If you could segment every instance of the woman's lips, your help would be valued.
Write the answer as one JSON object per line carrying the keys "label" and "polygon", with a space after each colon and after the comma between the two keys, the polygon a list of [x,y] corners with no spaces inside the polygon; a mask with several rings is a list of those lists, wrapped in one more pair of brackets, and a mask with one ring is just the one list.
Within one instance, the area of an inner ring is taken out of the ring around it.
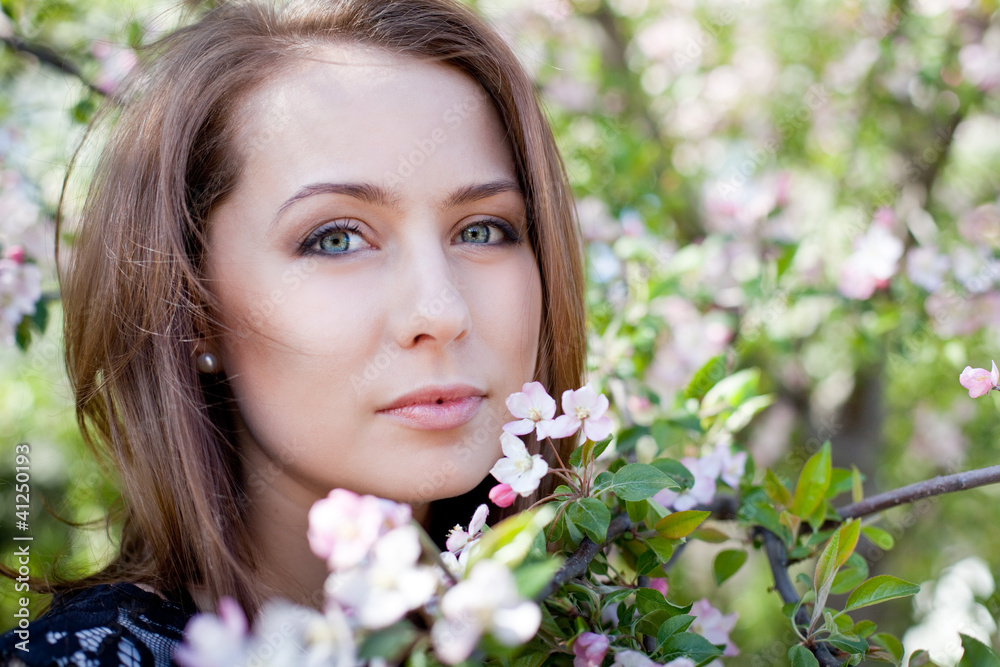
{"label": "woman's lips", "polygon": [[469,396],[462,398],[442,402],[420,403],[379,411],[378,414],[385,415],[401,422],[413,428],[424,430],[446,430],[456,428],[470,421],[478,411],[484,398],[483,396]]}

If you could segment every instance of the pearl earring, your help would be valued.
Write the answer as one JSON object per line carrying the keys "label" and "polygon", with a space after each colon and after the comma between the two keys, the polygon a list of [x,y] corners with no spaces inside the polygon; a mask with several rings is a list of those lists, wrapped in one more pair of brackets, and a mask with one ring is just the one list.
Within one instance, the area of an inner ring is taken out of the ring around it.
{"label": "pearl earring", "polygon": [[215,374],[221,372],[221,364],[218,358],[213,354],[209,352],[204,352],[199,354],[196,361],[197,370],[204,374]]}

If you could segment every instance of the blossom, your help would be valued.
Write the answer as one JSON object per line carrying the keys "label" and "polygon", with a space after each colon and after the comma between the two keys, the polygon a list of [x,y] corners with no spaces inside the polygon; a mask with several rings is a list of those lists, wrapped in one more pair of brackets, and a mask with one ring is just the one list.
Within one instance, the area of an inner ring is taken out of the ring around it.
{"label": "blossom", "polygon": [[488,633],[501,644],[512,646],[528,641],[538,630],[541,620],[541,612],[537,604],[519,597],[513,575],[506,567],[495,561],[483,560],[476,563],[468,577],[447,591],[442,598],[440,606],[442,616],[432,628],[432,640],[437,657],[446,664],[454,664],[465,660],[472,652],[481,636]]}
{"label": "blossom", "polygon": [[605,394],[597,394],[588,382],[584,387],[576,390],[566,390],[562,396],[563,415],[557,418],[550,424],[544,427],[540,424],[538,428],[538,438],[552,437],[559,438],[567,437],[574,434],[582,427],[587,438],[595,442],[605,439],[611,433],[612,425],[611,419],[605,414],[610,404]]}
{"label": "blossom", "polygon": [[510,506],[518,496],[508,484],[498,484],[489,491],[489,499],[499,507],[504,508]]}
{"label": "blossom", "polygon": [[509,486],[512,491],[524,497],[528,496],[538,488],[541,479],[548,471],[548,464],[539,454],[530,455],[527,450],[522,440],[507,432],[503,432],[500,438],[504,456],[491,468],[490,473],[500,482]]}
{"label": "blossom", "polygon": [[118,47],[105,41],[98,41],[93,44],[92,49],[93,54],[100,64],[100,71],[95,80],[95,85],[103,94],[113,94],[129,72],[134,68],[138,61],[137,55],[132,49]]}
{"label": "blossom", "polygon": [[446,543],[446,547],[448,551],[456,555],[468,551],[475,543],[480,535],[488,514],[488,506],[484,504],[480,504],[476,510],[471,520],[467,531],[462,529],[461,525],[456,525],[449,534]]}
{"label": "blossom", "polygon": [[909,278],[914,284],[931,292],[938,290],[944,283],[944,276],[950,266],[948,257],[939,253],[933,247],[914,247],[906,255],[906,271]]}
{"label": "blossom", "polygon": [[174,656],[175,661],[183,667],[228,667],[242,659],[249,642],[247,617],[235,599],[227,596],[219,599],[217,606],[218,614],[198,614],[189,621],[184,632],[184,643],[177,647]]}
{"label": "blossom", "polygon": [[896,273],[898,261],[903,255],[904,247],[902,242],[892,234],[888,227],[891,214],[883,210],[876,214],[876,220],[865,235],[856,242],[854,251],[841,266],[838,284],[838,289],[845,297],[862,300],[870,298],[876,289],[885,286],[890,278]]}
{"label": "blossom", "polygon": [[735,626],[738,616],[737,612],[725,615],[711,605],[707,599],[701,599],[693,604],[690,614],[696,618],[690,627],[690,631],[701,635],[712,644],[725,644],[724,656],[737,656],[739,652],[735,645],[729,638],[729,634]]}
{"label": "blossom", "polygon": [[748,455],[746,451],[741,451],[733,453],[731,447],[728,443],[720,443],[716,447],[712,454],[718,462],[720,471],[719,474],[719,479],[732,488],[737,488],[740,480],[743,476]]}
{"label": "blossom", "polygon": [[[346,618],[340,608],[333,608],[322,614],[312,609],[280,600],[267,601],[261,611],[252,633],[247,633],[247,620],[236,601],[231,598],[221,598],[218,605],[218,614],[198,614],[189,621],[184,634],[184,641],[175,650],[174,661],[182,667],[229,667],[259,664],[261,655],[267,655],[267,664],[273,667],[353,667],[356,663],[356,647]],[[282,638],[281,642],[274,642],[276,637]]]}
{"label": "blossom", "polygon": [[0,258],[0,343],[10,344],[14,343],[14,332],[24,317],[34,314],[37,302],[41,297],[41,271],[35,263],[23,262],[23,255]]}
{"label": "blossom", "polygon": [[600,667],[609,647],[609,641],[606,635],[589,632],[585,632],[578,636],[573,645],[574,657],[573,667]]}
{"label": "blossom", "polygon": [[550,422],[554,417],[556,406],[555,400],[549,396],[540,382],[530,382],[523,385],[521,392],[511,394],[506,400],[506,405],[513,416],[519,418],[519,420],[506,423],[503,427],[505,431],[514,435],[524,435],[529,433],[537,427],[542,428],[542,424]]}
{"label": "blossom", "polygon": [[326,560],[329,568],[334,572],[354,567],[363,561],[381,534],[410,522],[411,508],[407,505],[386,500],[370,495],[361,496],[345,489],[333,489],[327,497],[316,502],[309,511],[309,522],[308,537],[311,549],[318,556]]}
{"label": "blossom", "polygon": [[664,667],[696,667],[697,663],[690,658],[686,657],[679,657],[665,664]]}
{"label": "blossom", "polygon": [[657,493],[654,497],[655,501],[667,507],[672,507],[678,511],[688,510],[700,504],[708,504],[713,500],[716,492],[716,482],[721,471],[720,459],[716,456],[710,455],[696,459],[692,457],[684,457],[680,462],[694,475],[694,484],[690,489],[680,492],[665,489]]}
{"label": "blossom", "polygon": [[991,389],[997,388],[1000,383],[1000,372],[997,368],[995,362],[992,362],[992,371],[987,371],[982,368],[973,368],[968,366],[961,372],[959,380],[961,385],[965,388],[969,390],[969,396],[975,398],[988,394]]}
{"label": "blossom", "polygon": [[660,667],[660,663],[656,663],[641,653],[636,651],[622,651],[615,654],[615,660],[613,665],[617,667]]}
{"label": "blossom", "polygon": [[353,610],[358,621],[363,627],[371,629],[383,628],[399,620],[409,611],[426,603],[435,591],[438,579],[433,568],[417,564],[421,554],[421,546],[416,527],[407,525],[392,530],[379,538],[373,547],[370,560],[363,565],[344,572],[333,572],[327,580],[326,589],[329,598]]}

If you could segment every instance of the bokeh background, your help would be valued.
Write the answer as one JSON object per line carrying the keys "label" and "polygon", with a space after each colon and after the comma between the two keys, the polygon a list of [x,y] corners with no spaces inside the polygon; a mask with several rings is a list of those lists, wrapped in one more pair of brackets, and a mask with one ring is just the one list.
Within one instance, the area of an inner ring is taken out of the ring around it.
{"label": "bokeh background", "polygon": [[[561,144],[587,242],[591,377],[612,397],[620,426],[644,433],[638,448],[659,446],[678,458],[692,446],[667,418],[692,374],[711,357],[728,351],[734,368],[757,366],[775,400],[738,442],[752,453],[759,476],[766,466],[793,481],[806,456],[831,439],[835,466],[860,468],[868,494],[942,474],[999,463],[997,399],[971,399],[957,382],[964,366],[987,367],[1000,352],[1000,18],[997,1],[651,0],[484,0],[475,4],[508,38],[534,79]],[[58,292],[53,261],[54,217],[67,168],[97,105],[135,63],[134,50],[206,7],[140,0],[2,0],[0,66],[0,300],[0,558],[10,565],[14,541],[14,444],[27,441],[31,448],[33,572],[43,574],[57,558],[63,574],[93,571],[112,554],[116,528],[104,521],[116,501],[115,487],[80,442],[62,362]],[[955,664],[959,630],[999,647],[1000,487],[986,487],[898,508],[872,520],[895,538],[892,550],[863,546],[872,570],[924,584],[917,598],[876,607],[869,614],[913,649],[924,646],[942,666]],[[791,637],[759,551],[738,575],[717,588],[707,563],[724,544],[690,547],[671,571],[671,598],[684,602],[707,596],[721,609],[740,613],[734,639],[742,651],[726,665],[783,665]],[[94,152],[84,150],[65,196],[64,213],[71,221],[80,204]],[[12,627],[16,594],[0,581],[0,631]]]}

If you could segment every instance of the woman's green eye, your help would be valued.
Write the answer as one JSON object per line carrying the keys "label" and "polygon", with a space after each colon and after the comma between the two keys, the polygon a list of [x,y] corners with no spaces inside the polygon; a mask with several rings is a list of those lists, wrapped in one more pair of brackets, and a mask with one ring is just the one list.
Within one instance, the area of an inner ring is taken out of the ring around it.
{"label": "woman's green eye", "polygon": [[325,252],[343,252],[348,250],[350,246],[350,236],[349,232],[342,230],[325,233],[319,240],[319,249]]}
{"label": "woman's green eye", "polygon": [[488,243],[490,238],[490,234],[492,226],[486,223],[476,223],[462,230],[462,240],[472,243]]}

